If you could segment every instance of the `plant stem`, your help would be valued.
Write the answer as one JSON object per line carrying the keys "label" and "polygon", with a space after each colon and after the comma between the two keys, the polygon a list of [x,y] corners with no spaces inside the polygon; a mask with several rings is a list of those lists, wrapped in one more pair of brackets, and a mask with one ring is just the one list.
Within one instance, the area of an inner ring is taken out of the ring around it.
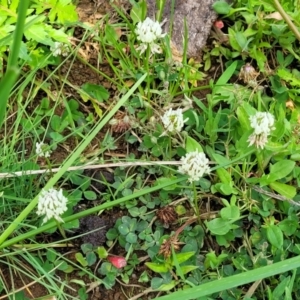
{"label": "plant stem", "polygon": [[56,220],[55,221],[57,225],[57,227],[60,233],[65,240],[67,240],[67,238],[64,228],[63,228],[61,223]]}
{"label": "plant stem", "polygon": [[0,83],[0,102],[1,106],[0,113],[0,127],[2,126],[4,119],[6,111],[7,104],[10,92],[19,74],[18,62],[19,52],[21,45],[23,34],[23,30],[25,22],[27,10],[29,4],[29,0],[23,0],[19,2],[18,11],[18,15],[16,27],[14,34],[13,44],[12,45],[10,51],[8,62],[7,70],[3,78]]}
{"label": "plant stem", "polygon": [[285,11],[281,5],[278,0],[273,0],[274,5],[277,10],[285,21],[291,30],[295,35],[298,40],[300,41],[300,33],[296,26],[293,23],[289,16]]}
{"label": "plant stem", "polygon": [[196,187],[195,183],[193,181],[193,189],[194,199],[195,213],[198,219],[200,225],[201,220],[200,216],[199,207]]}
{"label": "plant stem", "polygon": [[146,90],[147,100],[149,101],[150,99],[148,98],[150,94],[150,80],[151,80],[150,76],[149,67],[150,51],[150,45],[147,46],[146,55],[146,61],[145,59],[147,78],[147,85]]}

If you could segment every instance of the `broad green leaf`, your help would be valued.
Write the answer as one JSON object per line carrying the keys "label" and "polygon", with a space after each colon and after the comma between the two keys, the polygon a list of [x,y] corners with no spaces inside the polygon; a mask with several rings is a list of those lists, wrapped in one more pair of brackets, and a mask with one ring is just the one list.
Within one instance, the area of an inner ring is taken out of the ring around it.
{"label": "broad green leaf", "polygon": [[172,280],[174,281],[169,282],[171,283],[166,284],[162,284],[158,289],[160,291],[168,291],[172,289],[176,286],[176,281]]}
{"label": "broad green leaf", "polygon": [[[281,299],[282,296],[285,292],[286,288],[288,285],[291,278],[290,279],[290,275],[282,280],[282,278],[279,283],[273,291],[272,295],[273,297],[273,299]],[[286,299],[288,298],[284,297],[285,300],[288,300]]]}
{"label": "broad green leaf", "polygon": [[157,277],[153,277],[151,280],[151,288],[154,290],[158,289],[163,283],[163,278],[159,277],[161,278]]}
{"label": "broad green leaf", "polygon": [[53,9],[51,9],[48,15],[49,19],[51,22],[55,22],[61,24],[67,24],[72,23],[78,21],[78,16],[76,11],[76,7],[72,4],[69,3],[72,1],[58,1]]}
{"label": "broad green leaf", "polygon": [[124,224],[120,224],[118,227],[118,229],[121,235],[127,235],[130,231],[128,226]]}
{"label": "broad green leaf", "polygon": [[[105,37],[107,41],[108,42],[113,45],[116,45],[114,44],[119,43],[119,36],[114,27],[108,24],[108,25],[105,26]],[[124,65],[121,67],[126,67],[126,65]]]}
{"label": "broad green leaf", "polygon": [[194,139],[189,136],[188,135],[186,142],[186,151],[188,152],[192,152],[198,150],[198,152],[203,152],[203,150],[200,144]]}
{"label": "broad green leaf", "polygon": [[300,79],[297,77],[292,73],[286,69],[278,69],[277,71],[277,75],[285,81],[288,81],[292,86],[296,87],[300,87]]}
{"label": "broad green leaf", "polygon": [[230,206],[222,209],[220,213],[221,217],[226,220],[237,220],[240,216],[240,211],[238,207],[236,206]]}
{"label": "broad green leaf", "polygon": [[236,189],[230,184],[222,183],[218,183],[214,185],[213,185],[211,190],[212,190],[213,193],[217,192],[221,193],[221,194],[226,196],[238,193]]}
{"label": "broad green leaf", "polygon": [[157,273],[165,273],[169,271],[168,267],[164,264],[153,263],[151,262],[146,262],[145,264],[148,268]]}
{"label": "broad green leaf", "polygon": [[44,24],[35,24],[31,26],[26,30],[24,32],[25,37],[29,40],[33,40],[40,43],[47,45],[49,45],[53,44],[53,43],[46,30]]}
{"label": "broad green leaf", "polygon": [[70,229],[79,228],[79,220],[75,220],[71,221],[63,223],[62,227],[65,229]]}
{"label": "broad green leaf", "polygon": [[88,252],[86,256],[86,260],[89,266],[92,266],[97,260],[97,258],[94,252]]}
{"label": "broad green leaf", "polygon": [[265,64],[267,60],[266,56],[265,56],[264,52],[259,49],[258,50],[255,44],[249,51],[250,52],[250,56],[254,58],[256,61],[259,67],[259,69],[262,73],[263,72],[265,68]]}
{"label": "broad green leaf", "polygon": [[103,259],[107,257],[108,256],[108,252],[106,250],[103,246],[97,248],[97,253],[100,259]]}
{"label": "broad green leaf", "polygon": [[143,21],[147,13],[147,6],[146,1],[142,0],[144,1],[139,1],[139,2],[134,4],[130,12],[130,16],[133,22],[133,24],[135,24],[139,22]]}
{"label": "broad green leaf", "polygon": [[296,196],[297,191],[295,187],[293,186],[288,185],[283,183],[277,182],[273,182],[269,184],[270,187],[277,192],[283,196],[289,199],[291,199]]}
{"label": "broad green leaf", "polygon": [[104,100],[108,100],[109,96],[109,93],[103,86],[89,83],[86,83],[81,86],[81,89],[86,93],[92,98],[100,102],[103,102]]}
{"label": "broad green leaf", "polygon": [[296,220],[284,219],[284,220],[278,223],[278,227],[288,236],[290,236],[294,234],[298,228],[299,226],[298,222]]}
{"label": "broad green leaf", "polygon": [[247,39],[242,32],[237,32],[235,36],[236,38],[236,40],[243,52],[247,47]]}
{"label": "broad green leaf", "polygon": [[273,246],[278,248],[282,248],[283,244],[283,234],[280,228],[276,225],[269,225],[266,230],[267,232],[267,237],[269,241]]}
{"label": "broad green leaf", "polygon": [[217,14],[228,14],[230,12],[231,8],[229,4],[225,1],[218,1],[216,2],[215,2],[212,6],[214,10],[215,10]]}
{"label": "broad green leaf", "polygon": [[87,190],[89,191],[84,191],[84,193],[83,193],[85,198],[88,200],[96,200],[97,198],[97,194],[93,191],[91,191]]}
{"label": "broad green leaf", "polygon": [[200,267],[189,265],[187,266],[182,266],[180,267],[182,272],[184,273],[182,274],[186,274],[194,270],[199,268]]}
{"label": "broad green leaf", "polygon": [[47,250],[46,256],[48,261],[53,262],[54,262],[57,257],[57,253],[56,252],[52,250],[53,251]]}
{"label": "broad green leaf", "polygon": [[[272,152],[279,153],[287,149],[287,145],[285,144],[280,143],[276,142],[268,141],[268,142],[265,147],[265,149]],[[273,131],[272,134],[274,133]]]}
{"label": "broad green leaf", "polygon": [[[157,179],[155,184],[158,185],[163,184],[170,181],[171,178],[175,178],[174,179],[176,178],[172,176],[170,177],[160,177]],[[164,190],[169,191],[175,190],[178,186],[177,184],[173,184],[175,185],[171,185],[164,189]]]}
{"label": "broad green leaf", "polygon": [[126,241],[131,244],[135,244],[137,241],[137,235],[135,233],[131,232],[129,233],[128,233],[126,237]]}
{"label": "broad green leaf", "polygon": [[295,167],[295,162],[290,160],[282,160],[270,166],[270,173],[272,176],[276,176],[276,180],[284,178],[292,172]]}
{"label": "broad green leaf", "polygon": [[51,38],[57,41],[64,43],[69,44],[69,36],[61,29],[56,29],[49,26],[46,26],[47,30],[48,33]]}
{"label": "broad green leaf", "polygon": [[215,153],[213,149],[209,147],[206,147],[207,150],[209,155],[211,156],[212,160],[216,161],[216,163],[220,165],[224,165],[227,164],[229,166],[231,162],[228,158],[223,155],[222,155]]}
{"label": "broad green leaf", "polygon": [[[190,258],[195,255],[195,252],[191,251],[193,252],[185,252],[176,254],[176,258],[179,265],[180,264],[186,261]],[[174,262],[172,262],[172,265],[174,265]]]}
{"label": "broad green leaf", "polygon": [[88,262],[86,260],[83,256],[82,253],[79,252],[75,254],[75,257],[78,262],[84,267],[88,266]]}
{"label": "broad green leaf", "polygon": [[55,131],[59,132],[60,131],[61,119],[58,115],[53,115],[50,122],[51,128]]}
{"label": "broad green leaf", "polygon": [[57,269],[65,272],[65,271],[68,267],[69,266],[67,262],[65,261],[57,260],[59,261],[55,261],[54,264],[56,267],[57,265]]}
{"label": "broad green leaf", "polygon": [[206,223],[207,227],[213,234],[218,235],[223,235],[229,232],[231,228],[230,224],[229,222],[224,220],[220,218],[217,218],[211,221],[207,222]]}
{"label": "broad green leaf", "polygon": [[249,131],[251,130],[249,118],[249,115],[243,106],[239,106],[236,111],[236,113],[238,117],[239,122],[241,125],[243,131]]}
{"label": "broad green leaf", "polygon": [[216,171],[219,178],[222,183],[231,184],[231,174],[224,168],[218,168]]}
{"label": "broad green leaf", "polygon": [[85,243],[81,245],[81,249],[84,254],[88,254],[86,253],[93,251],[93,245],[89,243]]}
{"label": "broad green leaf", "polygon": [[217,79],[216,85],[223,85],[227,83],[230,79],[234,73],[236,69],[238,61],[234,61],[225,71],[218,80]]}
{"label": "broad green leaf", "polygon": [[230,26],[228,29],[228,35],[230,44],[233,49],[240,53],[241,52],[241,48],[236,40],[236,33]]}
{"label": "broad green leaf", "polygon": [[75,269],[74,267],[66,263],[61,265],[58,267],[58,270],[62,271],[67,274],[72,273]]}

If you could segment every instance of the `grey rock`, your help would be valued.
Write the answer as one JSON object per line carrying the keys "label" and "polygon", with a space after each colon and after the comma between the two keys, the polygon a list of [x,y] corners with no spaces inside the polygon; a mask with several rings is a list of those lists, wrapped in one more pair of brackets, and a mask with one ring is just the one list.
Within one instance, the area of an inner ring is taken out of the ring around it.
{"label": "grey rock", "polygon": [[[183,42],[185,34],[185,18],[188,31],[188,46],[187,53],[188,57],[199,57],[201,50],[205,45],[214,21],[217,19],[217,15],[212,8],[212,5],[216,0],[174,0],[174,14],[172,14],[172,0],[167,0],[163,13],[162,20],[167,20],[163,27],[164,32],[169,32],[171,24],[172,32],[171,37],[172,51],[179,54],[177,55],[182,55],[184,50],[184,44]],[[156,0],[147,0],[148,11],[147,13],[150,18],[155,19],[156,7]]]}

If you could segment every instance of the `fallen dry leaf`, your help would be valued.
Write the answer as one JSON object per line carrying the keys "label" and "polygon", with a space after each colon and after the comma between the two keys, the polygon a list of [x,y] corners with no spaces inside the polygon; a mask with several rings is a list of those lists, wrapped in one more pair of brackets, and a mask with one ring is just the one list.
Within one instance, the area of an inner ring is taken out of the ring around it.
{"label": "fallen dry leaf", "polygon": [[290,100],[286,102],[286,108],[289,108],[290,110],[294,110],[295,107],[293,102],[294,101]]}
{"label": "fallen dry leaf", "polygon": [[265,16],[265,19],[269,19],[282,20],[282,17],[280,13],[279,12],[276,12],[272,13],[268,15]]}

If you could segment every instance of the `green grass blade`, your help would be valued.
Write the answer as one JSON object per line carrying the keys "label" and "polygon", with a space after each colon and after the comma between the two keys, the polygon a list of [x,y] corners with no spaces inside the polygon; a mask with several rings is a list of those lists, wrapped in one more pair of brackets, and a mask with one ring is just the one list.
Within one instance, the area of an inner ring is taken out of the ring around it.
{"label": "green grass blade", "polygon": [[4,76],[0,83],[0,107],[1,105],[0,114],[0,127],[2,126],[4,119],[6,111],[7,103],[11,89],[13,85],[17,79],[19,73],[18,64],[19,50],[20,50],[23,34],[23,30],[26,17],[27,9],[29,4],[29,0],[23,0],[19,1],[18,12],[18,16],[17,20],[16,29],[14,33],[14,38],[9,57],[8,62],[7,71]]}
{"label": "green grass blade", "polygon": [[237,61],[234,61],[225,71],[217,81],[215,85],[218,86],[224,85],[227,84],[230,79],[234,73],[237,67]]}
{"label": "green grass blade", "polygon": [[162,300],[180,300],[185,299],[185,300],[198,298],[229,289],[249,283],[262,279],[286,272],[300,267],[300,255],[295,257],[263,267],[253,270],[242,273],[218,280],[215,280],[201,285],[193,288],[181,291],[175,292],[169,295],[156,298]]}

